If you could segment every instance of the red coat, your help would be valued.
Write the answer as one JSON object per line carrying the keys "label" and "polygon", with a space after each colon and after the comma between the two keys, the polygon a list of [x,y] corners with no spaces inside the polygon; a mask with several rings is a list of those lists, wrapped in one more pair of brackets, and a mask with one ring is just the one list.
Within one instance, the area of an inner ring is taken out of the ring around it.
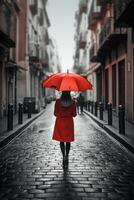
{"label": "red coat", "polygon": [[62,142],[70,142],[74,141],[74,124],[73,117],[77,116],[76,115],[76,105],[75,101],[72,101],[72,104],[70,106],[66,107],[62,106],[61,101],[62,100],[58,99],[55,104],[54,114],[56,117],[55,125],[53,135],[53,139]]}

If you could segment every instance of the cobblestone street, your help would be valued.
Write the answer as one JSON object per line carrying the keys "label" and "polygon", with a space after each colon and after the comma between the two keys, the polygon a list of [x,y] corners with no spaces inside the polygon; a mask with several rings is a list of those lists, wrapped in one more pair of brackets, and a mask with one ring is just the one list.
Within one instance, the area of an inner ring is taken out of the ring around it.
{"label": "cobblestone street", "polygon": [[53,104],[49,104],[46,109],[46,112],[28,127],[21,135],[16,138],[4,149],[0,153],[0,200],[27,200],[31,199],[35,200],[44,199],[51,200],[55,199],[62,200],[66,199],[71,200],[108,200],[113,199],[118,200],[132,200],[134,197],[134,159],[114,141],[97,125],[86,115],[79,115],[74,119],[75,123],[75,141],[71,145],[69,161],[69,167],[67,171],[64,171],[62,167],[62,158],[58,142],[52,140],[52,135],[54,123],[53,108]]}

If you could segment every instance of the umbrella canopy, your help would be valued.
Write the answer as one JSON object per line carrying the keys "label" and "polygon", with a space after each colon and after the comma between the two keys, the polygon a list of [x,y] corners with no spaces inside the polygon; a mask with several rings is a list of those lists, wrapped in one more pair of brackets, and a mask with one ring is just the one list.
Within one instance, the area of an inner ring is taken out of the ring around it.
{"label": "umbrella canopy", "polygon": [[70,73],[58,73],[51,75],[48,79],[44,80],[42,84],[43,84],[43,87],[53,88],[59,91],[82,91],[90,89],[93,89],[93,87],[91,83],[86,79],[82,76],[78,74]]}

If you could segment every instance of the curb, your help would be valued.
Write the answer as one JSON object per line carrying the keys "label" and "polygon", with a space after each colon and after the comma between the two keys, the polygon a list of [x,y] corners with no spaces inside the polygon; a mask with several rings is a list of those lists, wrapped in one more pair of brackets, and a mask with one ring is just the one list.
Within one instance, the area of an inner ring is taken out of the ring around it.
{"label": "curb", "polygon": [[11,133],[11,134],[1,141],[0,142],[0,150],[1,150],[10,142],[18,135],[26,128],[35,120],[42,115],[45,111],[46,110],[42,110],[41,112],[30,119],[23,124],[16,128],[16,130],[12,130]]}
{"label": "curb", "polygon": [[134,154],[134,146],[130,144],[127,140],[127,138],[123,135],[117,133],[116,128],[115,130],[105,122],[99,119],[90,113],[86,111],[83,112],[86,114],[92,119],[102,128],[112,137],[115,139],[132,153]]}

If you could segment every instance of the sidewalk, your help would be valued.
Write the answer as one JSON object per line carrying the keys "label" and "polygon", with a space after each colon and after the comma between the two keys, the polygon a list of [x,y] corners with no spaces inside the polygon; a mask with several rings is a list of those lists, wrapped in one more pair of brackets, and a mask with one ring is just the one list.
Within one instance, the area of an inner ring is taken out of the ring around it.
{"label": "sidewalk", "polygon": [[[105,120],[100,120],[98,115],[98,118],[89,112],[90,111],[84,110],[85,114],[86,114],[89,116],[105,130],[107,131],[107,133],[113,137],[125,147],[133,153],[134,153],[134,124],[130,123],[127,120],[125,123],[125,135],[123,135],[119,134],[118,125],[118,117],[115,112],[114,114],[113,112],[113,126],[109,126],[107,122],[107,111],[104,111],[103,114],[103,119]],[[41,115],[45,112],[44,108],[40,113],[36,114],[32,114],[32,116],[29,120],[26,113],[23,116],[23,123],[22,125],[18,125],[18,115],[15,115],[14,118],[14,127],[12,131],[7,131],[7,118],[0,119],[0,149],[1,149],[6,145],[15,137],[21,132],[31,123]]]}
{"label": "sidewalk", "polygon": [[6,145],[15,137],[21,132],[31,123],[41,115],[45,112],[45,109],[44,109],[39,112],[41,113],[33,114],[32,112],[31,118],[28,119],[28,115],[27,114],[23,114],[23,124],[18,125],[18,114],[14,115],[13,122],[13,130],[11,131],[7,131],[7,117],[5,117],[1,119],[0,120],[0,149],[1,149]]}
{"label": "sidewalk", "polygon": [[118,118],[117,114],[113,112],[112,121],[113,119],[113,124],[112,126],[108,125],[107,115],[107,111],[104,111],[103,114],[103,120],[100,120],[99,117],[99,111],[98,113],[98,117],[97,117],[93,114],[90,112],[86,110],[84,110],[84,113],[91,117],[95,122],[105,130],[106,130],[107,133],[114,138],[125,147],[130,151],[133,153],[134,153],[134,124],[131,123],[127,121],[125,121],[125,135],[119,134],[119,131]]}

